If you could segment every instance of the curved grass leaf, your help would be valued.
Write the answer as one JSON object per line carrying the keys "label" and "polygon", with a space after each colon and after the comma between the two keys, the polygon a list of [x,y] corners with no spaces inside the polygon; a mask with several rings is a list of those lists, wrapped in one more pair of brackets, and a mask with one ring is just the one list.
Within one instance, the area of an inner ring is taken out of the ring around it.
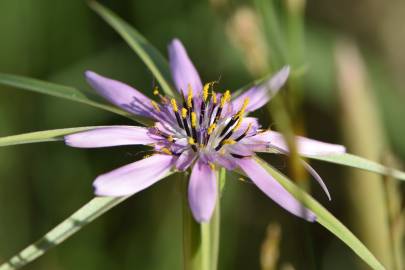
{"label": "curved grass leaf", "polygon": [[311,156],[305,156],[308,158],[337,164],[341,165],[360,169],[380,174],[390,176],[397,179],[405,181],[405,172],[400,171],[395,169],[384,166],[381,164],[355,155],[346,153],[346,154],[327,155]]}
{"label": "curved grass leaf", "polygon": [[89,202],[64,221],[46,234],[41,239],[30,245],[14,256],[6,262],[0,265],[0,270],[12,270],[21,268],[45,253],[52,247],[56,246],[91,222],[99,216],[129,197],[122,197],[118,198],[114,197],[96,197]]}
{"label": "curved grass leaf", "polygon": [[[24,266],[33,261],[45,253],[50,249],[58,245],[88,224],[112,208],[131,196],[126,197],[96,197],[82,207],[65,220],[43,236],[42,238],[27,247],[12,257],[12,258],[0,265],[0,270],[15,270]],[[174,172],[170,172],[165,176],[167,177]]]}
{"label": "curved grass leaf", "polygon": [[341,240],[348,246],[361,258],[373,269],[385,269],[384,267],[374,256],[361,242],[358,238],[326,209],[307,193],[301,189],[281,173],[259,158],[255,158],[278,182],[305,206],[313,211],[317,216],[317,222],[331,232]]}
{"label": "curved grass leaf", "polygon": [[58,129],[42,131],[33,132],[21,134],[8,136],[4,137],[0,137],[0,147],[4,146],[8,146],[22,144],[45,142],[55,141],[62,140],[62,136],[87,130],[100,127],[101,126],[89,126],[87,127],[80,127],[70,128]]}
{"label": "curved grass leaf", "polygon": [[143,124],[147,124],[150,122],[146,119],[141,117],[135,116],[121,109],[94,101],[86,97],[83,93],[76,89],[72,87],[61,85],[32,78],[16,75],[0,73],[0,84],[18,88],[52,96],[69,100],[77,102],[88,105],[124,116]]}
{"label": "curved grass leaf", "polygon": [[91,8],[105,20],[114,30],[118,32],[121,36],[141,59],[156,78],[163,90],[167,95],[174,96],[174,94],[170,85],[171,80],[169,68],[168,64],[166,60],[155,47],[150,44],[139,32],[113,12],[95,1],[91,1],[89,4]]}

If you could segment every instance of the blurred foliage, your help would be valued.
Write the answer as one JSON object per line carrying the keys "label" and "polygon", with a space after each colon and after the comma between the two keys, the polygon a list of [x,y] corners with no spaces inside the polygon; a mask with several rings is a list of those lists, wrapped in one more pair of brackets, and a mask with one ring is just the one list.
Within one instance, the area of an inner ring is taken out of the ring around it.
{"label": "blurred foliage", "polygon": [[[90,69],[133,85],[149,94],[155,83],[153,77],[138,58],[116,34],[90,10],[84,1],[37,0],[0,1],[0,72],[15,73],[70,85],[91,93],[83,78],[83,71]],[[395,51],[399,56],[398,42],[388,30],[394,19],[384,16],[388,21],[377,30],[373,29],[382,19],[375,19],[376,1],[362,1],[363,16],[347,11],[356,4],[349,1],[344,5],[338,0],[320,1],[308,1],[305,31],[305,44],[296,43],[297,48],[285,47],[285,54],[298,50],[303,59],[293,63],[302,84],[303,105],[302,116],[306,121],[307,133],[314,138],[341,143],[339,124],[341,113],[338,106],[334,53],[335,39],[340,36],[349,36],[360,44],[374,92],[391,148],[401,157],[405,158],[405,126],[403,122],[405,94],[399,78],[405,68],[400,59],[395,61]],[[33,145],[15,146],[0,149],[0,257],[2,261],[39,237],[90,199],[92,195],[91,182],[99,174],[143,157],[142,148],[136,147],[84,150],[68,148],[61,143],[46,143]],[[71,239],[30,265],[25,269],[181,269],[181,214],[179,194],[175,180],[169,178],[130,199],[95,222]],[[254,7],[254,2],[225,0],[195,1],[178,0],[168,1],[109,1],[103,2],[134,26],[166,55],[166,44],[174,37],[180,37],[205,81],[221,78],[220,87],[235,89],[254,79],[244,54],[229,28],[238,9],[247,6]],[[262,242],[266,239],[266,228],[271,221],[281,224],[279,264],[294,265],[295,269],[308,269],[308,264],[317,269],[354,269],[357,258],[338,240],[316,225],[304,229],[304,223],[280,209],[252,185],[235,179],[227,184],[223,197],[220,260],[219,269],[259,269]],[[131,124],[130,120],[74,103],[2,87],[0,91],[0,136],[46,129],[93,125]],[[344,203],[345,197],[342,173],[336,166],[315,164],[329,185],[334,201],[330,204],[320,195],[319,187],[314,187],[314,195],[342,221],[350,215]],[[283,1],[274,1],[282,35],[289,26]],[[311,236],[311,250],[302,247],[303,229]],[[266,126],[273,124],[263,109],[258,115]],[[285,160],[274,160],[277,168],[286,169]],[[275,57],[270,50],[268,58],[271,64]],[[399,13],[390,7],[387,12]],[[271,42],[271,35],[266,40]]]}

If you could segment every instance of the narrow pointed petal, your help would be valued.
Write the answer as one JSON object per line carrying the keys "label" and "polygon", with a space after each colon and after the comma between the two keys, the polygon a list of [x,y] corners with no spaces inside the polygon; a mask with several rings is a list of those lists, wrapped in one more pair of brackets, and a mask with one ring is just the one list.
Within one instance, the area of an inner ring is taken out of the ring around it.
{"label": "narrow pointed petal", "polygon": [[293,214],[300,217],[312,222],[316,221],[316,215],[311,211],[305,207],[298,201],[259,164],[255,160],[250,158],[239,159],[238,164],[239,166],[246,175],[252,180],[255,185],[274,201],[282,207]]}
{"label": "narrow pointed petal", "polygon": [[107,100],[113,104],[133,114],[148,117],[153,118],[152,112],[154,111],[151,105],[151,100],[143,94],[137,90],[128,85],[118,81],[104,77],[94,72],[90,71],[86,71],[85,75],[88,82],[97,92]]}
{"label": "narrow pointed petal", "polygon": [[303,165],[310,174],[311,174],[321,187],[327,196],[329,200],[331,200],[331,196],[328,189],[326,185],[319,174],[317,173],[315,169],[312,168],[312,166],[303,160],[302,161]]}
{"label": "narrow pointed petal", "polygon": [[172,76],[176,87],[179,92],[183,92],[184,96],[188,96],[188,88],[190,84],[196,96],[202,91],[202,83],[199,75],[197,71],[189,57],[182,43],[178,39],[174,39],[169,46],[169,60]]}
{"label": "narrow pointed petal", "polygon": [[[332,144],[319,141],[307,138],[300,136],[296,136],[296,141],[298,149],[299,154],[306,156],[320,155],[337,154],[342,154],[346,152],[346,148],[342,145]],[[260,136],[263,140],[267,140],[270,144],[276,147],[288,152],[288,148],[282,134],[274,131],[267,131],[260,134]]]}
{"label": "narrow pointed petal", "polygon": [[108,147],[124,145],[129,145],[150,144],[157,141],[148,135],[148,129],[143,127],[131,126],[110,126],[97,128],[91,130],[68,135],[64,137],[66,144],[72,147],[85,148],[93,148]]}
{"label": "narrow pointed petal", "polygon": [[97,177],[93,184],[96,196],[126,196],[134,194],[150,186],[168,175],[173,165],[173,157],[168,155],[155,154],[155,155],[127,165]]}
{"label": "narrow pointed petal", "polygon": [[208,164],[201,161],[198,161],[194,166],[191,173],[189,185],[188,190],[188,195],[190,207],[193,215],[197,222],[205,222],[209,221],[214,211],[217,197],[217,186],[216,173],[212,170]]}
{"label": "narrow pointed petal", "polygon": [[268,80],[261,84],[253,87],[243,93],[232,101],[234,111],[238,111],[240,109],[245,99],[245,98],[249,98],[249,103],[246,109],[246,112],[254,111],[258,109],[268,103],[273,96],[275,96],[280,89],[286,82],[290,72],[290,66],[285,66]]}

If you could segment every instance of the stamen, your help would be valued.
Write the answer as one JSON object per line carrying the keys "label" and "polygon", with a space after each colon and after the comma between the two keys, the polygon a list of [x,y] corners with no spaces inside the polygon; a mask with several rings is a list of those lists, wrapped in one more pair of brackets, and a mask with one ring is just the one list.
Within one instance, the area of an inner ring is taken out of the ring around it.
{"label": "stamen", "polygon": [[193,138],[191,137],[188,138],[188,143],[191,145],[195,145],[195,142]]}
{"label": "stamen", "polygon": [[177,122],[180,128],[184,129],[184,127],[179,115],[178,108],[176,101],[173,97],[171,100],[171,102],[172,108],[174,112],[176,119]]}
{"label": "stamen", "polygon": [[189,137],[188,142],[191,146],[194,152],[197,152],[197,147],[196,147],[194,139],[191,137]]}
{"label": "stamen", "polygon": [[161,152],[166,153],[164,154],[172,155],[173,154],[168,148],[164,147],[162,149],[161,147]]}
{"label": "stamen", "polygon": [[175,99],[173,97],[171,100],[171,104],[174,112],[178,112],[178,107]]}
{"label": "stamen", "polygon": [[187,102],[187,106],[190,110],[193,106],[192,106],[193,104],[193,90],[190,83],[189,85],[188,83],[188,93]]}
{"label": "stamen", "polygon": [[211,134],[214,130],[216,127],[216,123],[213,123],[208,129],[207,131],[208,135],[212,135]]}
{"label": "stamen", "polygon": [[169,142],[173,142],[174,140],[173,136],[171,135],[170,134],[167,138],[167,139]]}
{"label": "stamen", "polygon": [[244,102],[241,109],[240,110],[234,117],[235,118],[243,116],[244,113],[249,102],[249,97],[246,97],[244,100]]}
{"label": "stamen", "polygon": [[192,134],[195,141],[198,141],[196,129],[197,117],[195,112],[191,112],[191,118]]}
{"label": "stamen", "polygon": [[154,108],[156,111],[160,112],[161,111],[160,108],[157,103],[153,100],[151,100],[151,104]]}
{"label": "stamen", "polygon": [[235,144],[236,142],[235,140],[226,138],[227,139],[224,139],[219,143],[215,149],[215,151],[219,151],[222,147],[222,146],[227,144],[230,145]]}
{"label": "stamen", "polygon": [[225,103],[229,101],[231,97],[230,91],[228,90],[226,90],[224,94],[222,96],[220,102],[220,107],[223,108],[225,104]]}
{"label": "stamen", "polygon": [[220,137],[224,135],[237,120],[239,118],[233,119],[235,118],[232,118],[221,132],[220,135]]}
{"label": "stamen", "polygon": [[158,88],[159,90],[158,86],[154,86],[156,87],[153,89],[153,95],[158,96],[160,95],[159,91]]}
{"label": "stamen", "polygon": [[188,112],[186,108],[182,108],[181,113],[181,114],[183,121],[183,125],[187,135],[189,136],[191,135],[187,120],[187,112]]}
{"label": "stamen", "polygon": [[209,166],[212,171],[215,171],[215,164],[210,162],[208,162]]}
{"label": "stamen", "polygon": [[235,131],[240,128],[243,118],[241,115],[238,119],[237,123],[233,129],[233,131]]}
{"label": "stamen", "polygon": [[202,123],[202,122],[204,118],[206,105],[205,106],[205,101],[201,101],[201,104],[200,109],[201,107],[200,114],[199,124],[201,127]]}
{"label": "stamen", "polygon": [[188,112],[186,108],[182,108],[181,113],[182,118],[185,119],[186,119],[187,115],[187,111]]}
{"label": "stamen", "polygon": [[206,83],[203,88],[203,100],[205,103],[208,97],[209,88],[211,85],[211,83]]}
{"label": "stamen", "polygon": [[195,112],[191,112],[191,125],[194,129],[196,126],[197,121],[196,119],[197,117]]}
{"label": "stamen", "polygon": [[213,92],[211,92],[213,104],[217,104],[217,98],[216,94],[214,90],[211,91]]}
{"label": "stamen", "polygon": [[238,142],[239,141],[245,137],[251,128],[252,127],[252,123],[249,123],[248,127],[247,128],[242,135],[241,135],[237,138],[234,140]]}

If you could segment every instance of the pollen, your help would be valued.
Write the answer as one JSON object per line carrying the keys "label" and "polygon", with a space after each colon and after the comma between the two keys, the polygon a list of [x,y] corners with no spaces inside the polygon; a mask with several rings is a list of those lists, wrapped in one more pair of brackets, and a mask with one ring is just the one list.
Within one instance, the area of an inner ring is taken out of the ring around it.
{"label": "pollen", "polygon": [[203,100],[205,103],[208,97],[209,88],[211,85],[211,83],[206,83],[203,88]]}
{"label": "pollen", "polygon": [[191,137],[188,138],[188,143],[191,145],[195,145],[195,142],[193,138]]}
{"label": "pollen", "polygon": [[222,96],[220,102],[220,106],[221,108],[224,107],[225,103],[229,101],[230,101],[231,97],[230,91],[228,90],[226,90],[224,94]]}
{"label": "pollen", "polygon": [[173,142],[174,140],[173,136],[171,135],[170,134],[167,138],[167,139],[169,142]]}
{"label": "pollen", "polygon": [[172,153],[168,148],[164,147],[165,148],[161,148],[161,152],[162,152],[168,155],[172,155]]}
{"label": "pollen", "polygon": [[209,136],[212,132],[213,132],[216,127],[216,125],[214,122],[208,129],[207,132]]}
{"label": "pollen", "polygon": [[242,117],[249,103],[249,99],[247,96],[244,100],[242,107],[239,112],[235,115],[235,118],[240,117]]}
{"label": "pollen", "polygon": [[211,170],[214,171],[215,171],[215,164],[210,162],[208,163]]}
{"label": "pollen", "polygon": [[213,92],[211,92],[213,104],[217,104],[217,98],[216,94],[214,90],[211,91]]}
{"label": "pollen", "polygon": [[178,112],[178,107],[175,99],[173,97],[171,100],[171,104],[174,112]]}
{"label": "pollen", "polygon": [[157,85],[153,90],[153,95],[158,96],[160,94]]}
{"label": "pollen", "polygon": [[196,127],[197,119],[196,113],[194,112],[192,112],[191,115],[191,125],[194,129]]}
{"label": "pollen", "polygon": [[154,108],[156,111],[160,112],[161,111],[159,106],[158,105],[155,101],[151,100],[151,104]]}
{"label": "pollen", "polygon": [[223,141],[223,144],[225,145],[229,144],[227,145],[232,145],[236,143],[236,141],[232,139],[227,139]]}
{"label": "pollen", "polygon": [[188,84],[188,93],[187,102],[187,106],[188,108],[192,108],[193,92],[193,90],[190,84]]}
{"label": "pollen", "polygon": [[187,112],[188,112],[186,108],[182,108],[181,113],[182,118],[185,119],[187,116]]}

